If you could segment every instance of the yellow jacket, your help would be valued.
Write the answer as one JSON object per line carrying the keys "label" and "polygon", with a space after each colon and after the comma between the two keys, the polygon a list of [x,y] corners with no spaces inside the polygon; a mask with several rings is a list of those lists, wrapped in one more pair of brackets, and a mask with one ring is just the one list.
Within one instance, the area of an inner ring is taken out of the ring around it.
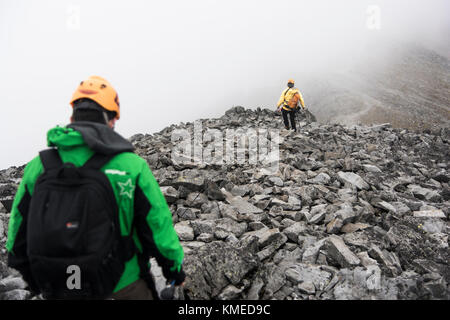
{"label": "yellow jacket", "polygon": [[289,111],[296,108],[296,107],[299,101],[303,109],[305,106],[303,98],[300,92],[297,88],[288,88],[284,90],[283,91],[278,102],[277,107],[279,107],[283,104],[283,109]]}

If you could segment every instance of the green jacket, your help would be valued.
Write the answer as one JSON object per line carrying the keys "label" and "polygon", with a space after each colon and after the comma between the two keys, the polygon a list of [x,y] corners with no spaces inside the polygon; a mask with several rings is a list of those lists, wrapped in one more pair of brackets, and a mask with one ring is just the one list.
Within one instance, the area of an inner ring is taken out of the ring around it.
{"label": "green jacket", "polygon": [[[149,258],[154,257],[162,268],[164,276],[169,279],[174,279],[181,272],[183,257],[183,250],[173,226],[172,215],[157,182],[147,164],[145,160],[130,151],[134,149],[131,143],[105,125],[80,121],[64,127],[56,127],[48,131],[47,136],[48,146],[56,146],[63,162],[70,162],[79,168],[96,152],[107,154],[117,154],[100,170],[106,174],[112,186],[119,210],[120,229],[123,236],[129,235],[134,224],[133,238],[137,249],[135,255],[125,265],[125,269],[114,291],[120,290],[138,279],[148,277],[149,267]],[[29,204],[31,200],[36,181],[43,171],[43,165],[38,155],[25,168],[24,175],[17,192],[12,207],[6,247],[8,252],[8,264],[21,272],[26,281],[32,280],[26,250],[26,224]]]}

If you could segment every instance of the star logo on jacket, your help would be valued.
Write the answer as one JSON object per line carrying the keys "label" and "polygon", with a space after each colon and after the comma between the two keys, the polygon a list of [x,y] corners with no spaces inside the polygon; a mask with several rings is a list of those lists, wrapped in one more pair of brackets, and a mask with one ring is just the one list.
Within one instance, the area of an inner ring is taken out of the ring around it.
{"label": "star logo on jacket", "polygon": [[132,181],[130,177],[126,182],[118,182],[118,184],[120,188],[120,196],[127,195],[131,200],[132,198],[135,187],[132,183]]}

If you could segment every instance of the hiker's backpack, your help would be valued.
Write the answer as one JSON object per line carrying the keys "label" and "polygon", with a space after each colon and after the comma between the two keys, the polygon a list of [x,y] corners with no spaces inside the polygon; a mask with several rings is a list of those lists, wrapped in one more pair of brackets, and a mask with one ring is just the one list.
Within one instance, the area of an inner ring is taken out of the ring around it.
{"label": "hiker's backpack", "polygon": [[120,231],[118,207],[111,184],[105,174],[99,170],[113,157],[97,154],[93,155],[82,167],[77,168],[71,163],[63,163],[56,149],[50,149],[39,152],[45,170],[36,181],[28,215],[27,232],[27,252],[33,279],[43,295],[47,299],[105,299],[111,295],[124,270],[124,263],[134,255],[134,246],[131,237],[122,237]]}
{"label": "hiker's backpack", "polygon": [[293,111],[295,111],[299,108],[298,103],[299,102],[298,99],[295,105],[294,104],[293,99],[295,99],[295,93],[288,102],[286,99],[286,96],[289,91],[295,88],[288,88],[284,93],[284,100],[283,104]]}

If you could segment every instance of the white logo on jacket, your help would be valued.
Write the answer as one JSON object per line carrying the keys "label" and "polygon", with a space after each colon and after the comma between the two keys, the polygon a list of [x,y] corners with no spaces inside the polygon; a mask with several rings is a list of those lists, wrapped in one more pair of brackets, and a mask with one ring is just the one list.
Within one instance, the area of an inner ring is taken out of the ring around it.
{"label": "white logo on jacket", "polygon": [[126,182],[117,182],[119,187],[120,187],[120,196],[125,195],[127,195],[131,200],[133,197],[133,195],[135,187],[132,183],[132,181],[130,177]]}

